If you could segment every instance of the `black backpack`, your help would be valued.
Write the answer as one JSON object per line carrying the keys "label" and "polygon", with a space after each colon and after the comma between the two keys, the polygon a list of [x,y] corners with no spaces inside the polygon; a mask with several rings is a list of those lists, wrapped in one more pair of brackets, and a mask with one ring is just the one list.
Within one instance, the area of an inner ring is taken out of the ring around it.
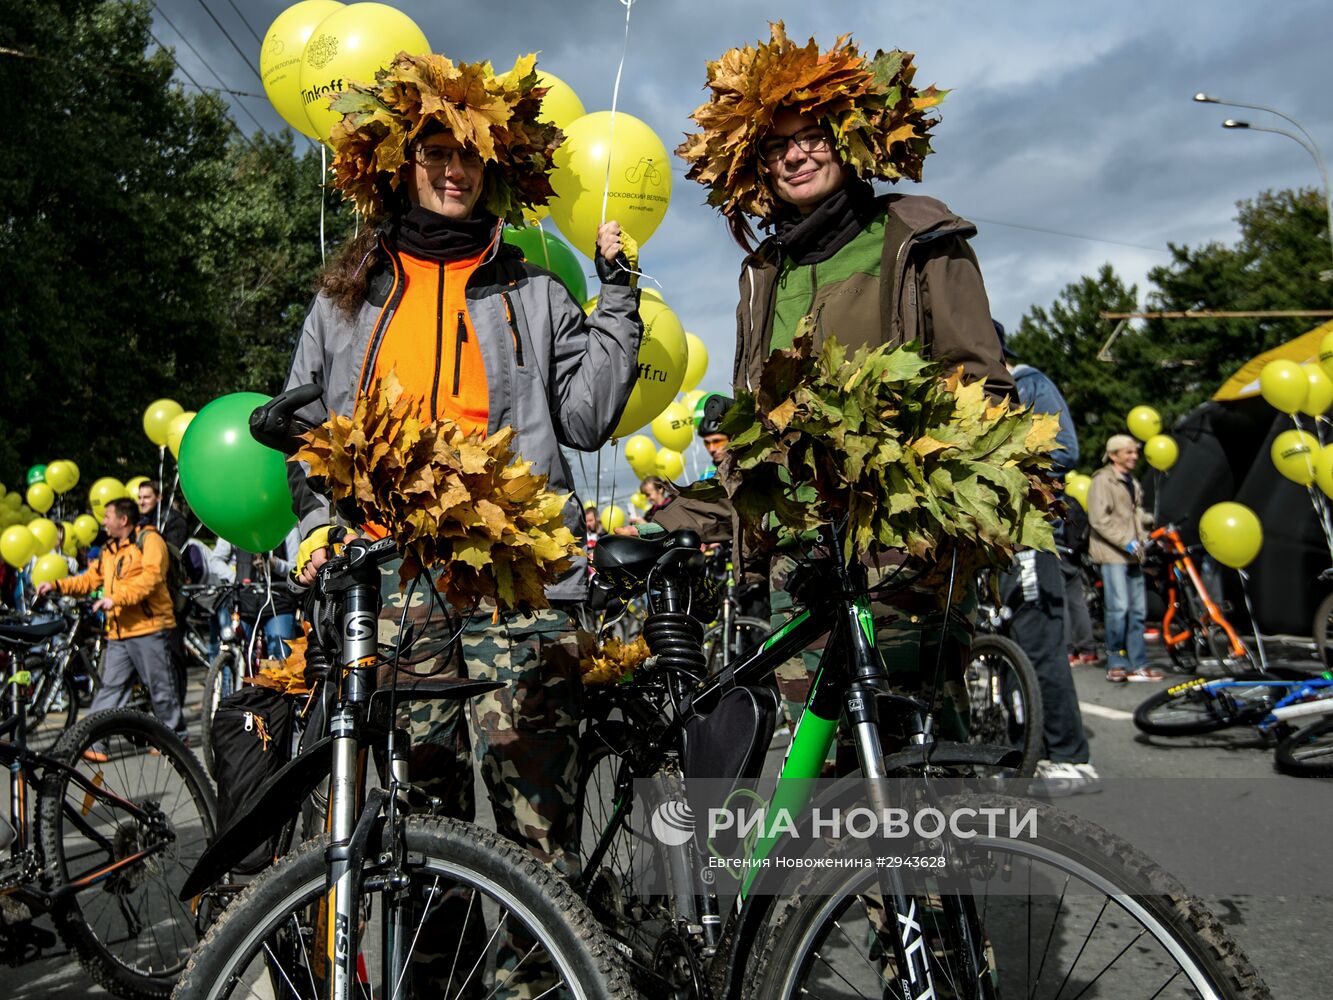
{"label": "black backpack", "polygon": [[[296,709],[293,700],[272,689],[248,685],[221,700],[214,715],[210,730],[218,795],[218,828],[223,830],[240,811],[251,794],[290,760]],[[276,844],[274,839],[257,849],[233,869],[237,874],[252,874],[272,863]]]}
{"label": "black backpack", "polygon": [[[166,548],[168,555],[167,569],[165,574],[167,589],[172,601],[173,613],[179,615],[184,611],[188,603],[184,594],[184,587],[190,582],[184,558],[180,550],[158,533]],[[135,533],[135,541],[142,555],[144,545],[143,541],[144,533],[148,530],[158,531],[150,526],[143,526]]]}

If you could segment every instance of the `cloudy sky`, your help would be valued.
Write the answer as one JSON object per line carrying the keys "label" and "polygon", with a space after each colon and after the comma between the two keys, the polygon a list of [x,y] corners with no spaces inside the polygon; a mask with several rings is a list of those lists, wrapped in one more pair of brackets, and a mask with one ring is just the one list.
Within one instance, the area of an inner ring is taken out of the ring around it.
{"label": "cloudy sky", "polygon": [[[791,3],[786,0],[635,0],[619,108],[646,121],[671,149],[690,125],[686,116],[703,99],[704,64],[728,47],[767,38],[767,21],[784,18],[792,38],[814,36],[825,46],[849,31],[864,50],[898,47],[917,53],[917,83],[949,88],[923,183],[912,188],[941,199],[980,228],[975,243],[996,318],[1013,325],[1033,304],[1048,305],[1064,286],[1108,261],[1141,291],[1147,269],[1168,261],[1167,245],[1235,240],[1234,203],[1267,188],[1319,185],[1316,163],[1294,142],[1281,136],[1223,130],[1219,122],[1230,116],[1283,126],[1262,114],[1193,103],[1194,92],[1282,109],[1333,153],[1333,67],[1326,50],[1333,33],[1333,5],[1312,0],[1047,3],[968,0]],[[625,9],[617,0],[399,0],[437,50],[454,58],[508,65],[518,53],[540,51],[540,64],[572,85],[589,111],[608,109],[624,39]],[[724,389],[729,378],[739,254],[726,235],[720,217],[703,205],[703,189],[685,180],[683,163],[673,162],[673,199],[665,221],[643,251],[643,268],[660,280],[665,297],[689,329],[703,337],[713,360],[703,388]],[[287,4],[270,0],[158,0],[155,32],[199,82],[260,94],[257,36]],[[283,126],[264,98],[233,97],[233,116],[245,131]]]}

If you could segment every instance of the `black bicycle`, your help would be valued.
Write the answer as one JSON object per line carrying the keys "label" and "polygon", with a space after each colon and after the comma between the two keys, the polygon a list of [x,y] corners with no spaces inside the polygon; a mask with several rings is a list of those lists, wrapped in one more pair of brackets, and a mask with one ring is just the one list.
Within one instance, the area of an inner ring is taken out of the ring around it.
{"label": "black bicycle", "polygon": [[[81,710],[89,705],[100,682],[99,672],[105,639],[99,616],[91,610],[92,600],[49,595],[34,602],[35,620],[59,624],[61,628],[49,637],[21,652],[0,650],[0,657],[12,658],[16,665],[10,683],[25,703],[27,720],[27,744],[30,749],[47,751],[75,723]],[[25,618],[14,618],[16,624],[24,624]]]}
{"label": "black bicycle", "polygon": [[[485,996],[521,984],[535,995],[605,998],[629,996],[613,947],[590,914],[555,871],[492,832],[432,814],[440,806],[413,788],[407,770],[407,733],[395,724],[400,705],[416,699],[466,699],[501,686],[492,682],[438,678],[398,684],[397,663],[413,641],[407,629],[386,657],[376,643],[382,564],[398,556],[392,540],[355,540],[322,568],[314,597],[306,661],[315,671],[327,671],[338,692],[323,738],[312,743],[254,792],[189,878],[183,896],[205,892],[241,859],[270,841],[290,845],[299,807],[326,781],[329,787],[327,831],[281,857],[226,906],[191,960],[175,995],[181,1000],[250,996],[308,998]],[[395,684],[379,686],[379,668],[390,667]],[[381,785],[367,789],[365,777],[377,770]]]}
{"label": "black bicycle", "polygon": [[[0,819],[0,846],[8,855],[0,865],[0,893],[26,907],[31,915],[49,914],[61,938],[96,982],[114,994],[126,997],[168,997],[197,938],[191,901],[178,901],[177,894],[214,833],[215,804],[211,788],[196,759],[168,728],[149,715],[128,709],[94,713],[66,730],[47,754],[29,746],[29,703],[13,680],[26,653],[68,627],[62,619],[40,622],[0,622],[0,646],[8,655],[6,694],[0,702],[0,760],[7,768],[11,825]],[[43,943],[30,925],[24,931],[8,928],[4,948],[17,949],[16,959],[28,957]]]}
{"label": "black bicycle", "polygon": [[[599,585],[621,594],[649,593],[645,636],[654,656],[623,682],[605,691],[581,742],[580,891],[629,957],[639,991],[651,997],[788,998],[820,996],[912,998],[1087,995],[1126,997],[1268,997],[1266,986],[1213,916],[1140,852],[1107,832],[1032,800],[993,794],[953,794],[956,776],[1010,770],[1020,757],[1010,748],[937,741],[931,703],[892,693],[876,641],[864,566],[835,559],[808,562],[791,588],[803,608],[722,671],[708,676],[695,609],[703,560],[694,533],[678,532],[659,540],[605,538],[595,552]],[[769,677],[786,659],[827,636],[818,670],[779,775],[761,779],[774,701]],[[745,801],[762,803],[768,815],[800,816],[802,837],[762,824],[730,845],[718,843],[708,777],[740,783]],[[890,837],[888,809],[923,807],[950,818],[944,827]],[[864,814],[867,827],[822,833],[816,821],[838,808]],[[824,791],[816,782],[837,744],[842,779]],[[1016,814],[1031,818],[1031,831],[988,824],[984,817]],[[817,539],[824,552],[842,552],[840,532],[830,524]]]}

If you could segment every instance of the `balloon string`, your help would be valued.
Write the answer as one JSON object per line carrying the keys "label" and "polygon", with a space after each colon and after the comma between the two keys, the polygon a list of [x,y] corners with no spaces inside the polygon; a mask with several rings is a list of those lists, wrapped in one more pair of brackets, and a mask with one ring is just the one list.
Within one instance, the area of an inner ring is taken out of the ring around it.
{"label": "balloon string", "polygon": [[[1321,490],[1312,483],[1306,483],[1307,490],[1316,518],[1319,523],[1324,536],[1331,560],[1333,560],[1333,523],[1330,523],[1330,514]],[[1300,419],[1294,412],[1291,416],[1297,430],[1304,433]],[[1315,426],[1318,435],[1319,430],[1318,421],[1316,417]],[[1320,442],[1322,446],[1322,435],[1319,435]],[[1312,465],[1307,457],[1307,464]],[[1311,473],[1313,478],[1313,467]]]}
{"label": "balloon string", "polygon": [[538,219],[536,225],[541,236],[541,241],[545,266],[546,270],[553,270],[549,252],[549,246],[547,242],[546,234],[542,220]]}
{"label": "balloon string", "polygon": [[1243,596],[1250,619],[1259,653],[1261,669],[1267,671],[1266,653],[1262,633],[1254,613],[1249,591],[1249,574],[1244,570],[1239,568],[1238,573],[1241,580]]}
{"label": "balloon string", "polygon": [[320,203],[320,248],[322,265],[326,260],[325,235],[325,187],[327,175],[327,147],[322,141],[320,145],[321,157],[320,193],[319,197]]}
{"label": "balloon string", "polygon": [[607,156],[600,221],[604,224],[606,220],[612,157],[614,149],[614,135],[618,101],[618,95],[629,42],[631,13],[634,0],[618,0],[626,10],[625,31],[622,52],[613,87],[613,94],[610,111],[610,121],[608,133]]}
{"label": "balloon string", "polygon": [[162,506],[160,501],[162,485],[164,474],[165,452],[166,448],[164,444],[159,447],[159,472],[157,481],[159,500],[155,514],[156,523],[156,527],[160,532],[162,525]]}

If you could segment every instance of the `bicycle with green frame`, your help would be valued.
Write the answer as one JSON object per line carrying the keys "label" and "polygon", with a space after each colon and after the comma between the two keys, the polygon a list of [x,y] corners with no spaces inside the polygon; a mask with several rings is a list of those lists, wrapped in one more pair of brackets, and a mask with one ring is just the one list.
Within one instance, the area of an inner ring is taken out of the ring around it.
{"label": "bicycle with green frame", "polygon": [[[643,631],[654,656],[616,686],[588,690],[578,836],[583,865],[577,888],[629,958],[638,990],[651,997],[780,998],[803,996],[978,997],[1075,995],[1267,997],[1267,988],[1213,915],[1134,848],[1098,828],[1030,800],[995,794],[953,794],[955,775],[1002,770],[1015,760],[1011,748],[938,741],[929,704],[890,691],[870,609],[866,569],[837,559],[807,562],[798,610],[756,647],[709,676],[698,618],[703,560],[694,533],[678,532],[657,539],[605,538],[595,552],[599,585],[613,597],[648,591],[649,615]],[[827,635],[804,710],[779,774],[758,795],[770,815],[806,815],[828,803],[870,806],[872,818],[906,803],[907,792],[960,818],[952,836],[897,843],[880,824],[873,836],[797,842],[770,829],[741,849],[740,880],[724,892],[700,836],[679,836],[710,764],[726,779],[757,779],[767,741],[765,713],[777,707],[768,685],[777,666]],[[988,828],[977,809],[1013,809],[1032,809],[1037,836]],[[831,751],[839,743],[851,771],[829,791],[815,784]],[[730,700],[741,702],[742,727],[709,735],[710,720],[721,718]],[[823,552],[841,552],[838,526],[826,525],[819,534]],[[944,855],[943,869],[880,861]],[[800,858],[811,845],[820,856],[843,860],[830,867],[810,867]],[[792,870],[806,871],[797,885],[788,882]]]}

